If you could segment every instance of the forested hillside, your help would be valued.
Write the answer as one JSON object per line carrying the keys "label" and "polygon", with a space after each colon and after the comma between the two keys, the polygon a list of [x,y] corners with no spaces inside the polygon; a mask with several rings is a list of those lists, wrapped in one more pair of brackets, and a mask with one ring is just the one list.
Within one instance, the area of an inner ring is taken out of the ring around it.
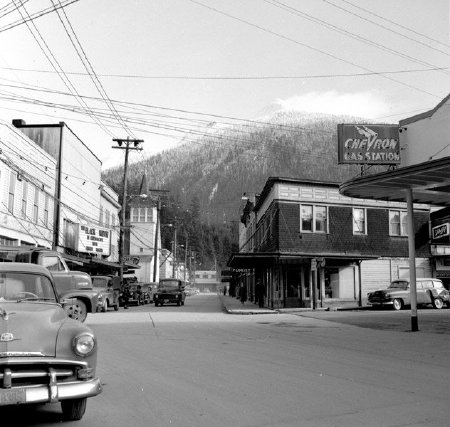
{"label": "forested hillside", "polygon": [[[231,252],[233,242],[237,251],[237,223],[239,219],[242,193],[259,193],[269,176],[291,177],[336,182],[342,182],[359,174],[359,166],[338,165],[337,148],[337,123],[363,123],[364,120],[350,117],[300,113],[290,113],[282,112],[258,121],[250,121],[238,126],[212,126],[207,135],[193,139],[177,148],[160,153],[145,160],[129,165],[129,194],[137,194],[143,174],[147,175],[148,188],[169,190],[162,214],[163,222],[178,222],[180,230],[180,239],[184,240],[184,235],[188,234],[188,245],[195,248],[204,267],[223,266]],[[117,168],[105,171],[103,179],[120,194],[122,188],[123,168]],[[163,231],[163,245],[170,249],[170,230]]]}

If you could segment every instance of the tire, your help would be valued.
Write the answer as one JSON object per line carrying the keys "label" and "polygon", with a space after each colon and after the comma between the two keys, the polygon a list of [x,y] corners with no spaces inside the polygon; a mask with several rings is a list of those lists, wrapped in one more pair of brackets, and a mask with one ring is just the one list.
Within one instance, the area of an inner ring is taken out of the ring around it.
{"label": "tire", "polygon": [[179,301],[177,301],[177,306],[180,306],[181,304],[181,302]]}
{"label": "tire", "polygon": [[185,302],[183,301],[181,301],[181,305],[184,306]]}
{"label": "tire", "polygon": [[119,304],[115,304],[114,307],[114,311],[118,311],[119,309]]}
{"label": "tire", "polygon": [[432,299],[432,304],[433,308],[438,309],[442,309],[444,304],[441,298],[437,297]]}
{"label": "tire", "polygon": [[87,308],[85,303],[79,299],[75,299],[74,303],[65,305],[64,307],[67,314],[70,318],[83,322],[86,320],[87,316]]}
{"label": "tire", "polygon": [[101,311],[104,312],[108,311],[108,302],[106,299],[102,307]]}
{"label": "tire", "polygon": [[82,398],[78,399],[65,400],[61,401],[61,407],[63,415],[65,420],[70,421],[80,420],[83,416],[85,412],[86,408],[87,398]]}
{"label": "tire", "polygon": [[403,306],[403,300],[397,298],[393,300],[393,306],[394,310],[402,310]]}

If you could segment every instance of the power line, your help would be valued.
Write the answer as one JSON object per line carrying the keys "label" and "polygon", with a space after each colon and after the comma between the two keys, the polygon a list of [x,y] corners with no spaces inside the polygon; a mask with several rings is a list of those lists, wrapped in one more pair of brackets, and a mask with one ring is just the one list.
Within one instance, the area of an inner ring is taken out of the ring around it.
{"label": "power line", "polygon": [[[64,71],[44,39],[34,23],[33,20],[29,20],[34,29],[34,32],[24,17],[19,6],[16,5],[16,1],[12,0],[16,6],[17,10],[26,24],[28,29],[46,58],[57,73],[66,87],[68,89],[81,105],[83,105],[90,114],[91,118],[107,133],[111,132],[96,118],[82,97],[80,97],[78,92]],[[30,16],[22,0],[17,0],[28,17]]]}
{"label": "power line", "polygon": [[[0,27],[0,33],[14,28],[23,24],[26,24],[35,20],[54,11],[54,7],[49,7],[31,15],[28,15],[28,18],[26,18],[21,15],[22,19],[2,27]],[[67,0],[61,4],[58,8],[64,8],[80,0]],[[30,0],[19,0],[22,6]],[[11,0],[15,8],[17,9],[16,5],[15,0]]]}
{"label": "power line", "polygon": [[[394,25],[394,27],[398,27],[404,29],[422,37],[446,47],[450,47],[450,45],[442,42],[436,39],[430,37],[422,33],[418,32],[411,28],[403,25],[401,23],[390,20],[387,18],[377,14],[353,3],[347,0],[341,0],[341,1],[378,18],[389,23]],[[351,12],[344,8],[342,8],[334,4],[327,0],[322,0],[333,6],[341,9],[351,14]],[[397,33],[390,28],[387,28],[376,23],[372,21],[368,20],[369,21],[390,31]],[[362,19],[366,19],[359,15],[355,14],[357,16]]]}
{"label": "power line", "polygon": [[[265,75],[253,76],[244,75],[240,76],[192,76],[184,75],[172,76],[166,75],[162,76],[142,75],[108,74],[101,74],[97,73],[97,76],[102,77],[133,79],[178,80],[198,80],[202,81],[215,80],[219,81],[234,80],[257,80],[280,80],[315,79],[355,77],[376,76],[384,74],[402,74],[417,73],[437,71],[448,70],[450,67],[427,67],[429,68],[415,69],[390,70],[366,72],[362,73],[349,73],[317,74],[313,75],[309,74],[301,75],[277,75],[269,76]],[[50,74],[54,74],[56,71],[47,70],[29,69],[10,67],[0,67],[0,69],[14,71]],[[90,76],[90,73],[74,72],[65,71],[67,75],[80,76]]]}
{"label": "power line", "polygon": [[[264,0],[264,1],[290,13],[311,21],[325,27],[372,46],[408,60],[431,67],[436,67],[432,64],[418,59],[404,53],[381,44],[346,30],[322,20],[276,0]],[[448,53],[439,50],[440,53],[450,56]],[[444,68],[442,71],[449,74]],[[321,0],[328,3],[330,3],[326,0]]]}
{"label": "power line", "polygon": [[[68,28],[64,21],[53,0],[51,0],[60,21],[79,58],[81,61],[98,92],[116,119],[123,128],[130,136],[134,137],[134,135],[120,116],[111,100],[106,92],[91,63],[88,58],[86,53],[82,46],[80,41],[64,9],[62,9],[62,14],[67,22]],[[58,0],[60,6],[62,1]]]}
{"label": "power line", "polygon": [[[207,5],[196,0],[188,0],[191,2],[205,8],[247,25],[282,39],[296,44],[300,46],[305,47],[321,54],[329,57],[352,66],[363,70],[367,72],[372,72],[374,71],[367,68],[333,54],[299,41],[266,28],[259,25],[227,13],[216,8]],[[396,83],[422,93],[432,96],[436,98],[441,98],[437,95],[409,84],[392,78],[386,75],[381,75],[379,76]]]}

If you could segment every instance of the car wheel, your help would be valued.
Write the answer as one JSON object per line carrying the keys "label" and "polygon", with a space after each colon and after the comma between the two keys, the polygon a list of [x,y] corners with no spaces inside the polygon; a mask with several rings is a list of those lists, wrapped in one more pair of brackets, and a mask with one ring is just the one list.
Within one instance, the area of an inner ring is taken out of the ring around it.
{"label": "car wheel", "polygon": [[177,306],[180,306],[181,305],[180,301],[177,301]]}
{"label": "car wheel", "polygon": [[71,304],[65,305],[65,310],[68,316],[72,318],[81,322],[85,322],[87,315],[87,311],[86,304],[82,301],[78,299],[74,299],[76,300]]}
{"label": "car wheel", "polygon": [[118,311],[119,309],[119,304],[115,304],[114,307],[114,311]]}
{"label": "car wheel", "polygon": [[437,297],[432,300],[432,306],[436,309],[442,309],[444,304],[441,298]]}
{"label": "car wheel", "polygon": [[393,302],[393,308],[396,310],[401,310],[403,307],[403,301],[400,299],[394,299]]}
{"label": "car wheel", "polygon": [[106,312],[108,309],[108,303],[105,299],[105,303],[104,301],[101,311],[103,312]]}
{"label": "car wheel", "polygon": [[184,301],[181,301],[181,305],[184,306]]}
{"label": "car wheel", "polygon": [[61,401],[61,407],[63,415],[66,420],[71,421],[80,420],[83,416],[85,412],[86,408],[87,398],[82,398],[80,399],[75,399],[65,400]]}

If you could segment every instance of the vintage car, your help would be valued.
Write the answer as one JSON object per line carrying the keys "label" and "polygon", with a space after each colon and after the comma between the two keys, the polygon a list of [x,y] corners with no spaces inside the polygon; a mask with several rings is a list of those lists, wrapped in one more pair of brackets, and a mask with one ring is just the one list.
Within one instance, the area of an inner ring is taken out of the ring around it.
{"label": "vintage car", "polygon": [[141,305],[150,303],[150,292],[149,285],[141,282],[135,281],[124,281],[125,284],[120,294],[119,300],[120,306],[126,306],[125,302],[127,301],[128,305]]}
{"label": "vintage car", "polygon": [[52,275],[46,268],[39,265],[13,262],[0,264],[0,406],[60,402],[64,418],[68,420],[80,420],[85,412],[87,398],[97,395],[103,390],[100,381],[96,376],[97,342],[91,330],[80,321],[70,318],[65,311],[56,291]]}
{"label": "vintage car", "polygon": [[98,275],[96,276],[91,276],[92,279],[93,289],[98,292],[97,311],[105,312],[109,310],[107,309],[110,307],[114,308],[115,311],[119,310],[120,282],[120,278],[117,276],[104,276]]}
{"label": "vintage car", "polygon": [[165,304],[176,304],[177,306],[184,305],[186,296],[185,289],[185,282],[179,279],[161,279],[156,289],[153,293],[153,300],[156,308],[158,306],[162,306]]}
{"label": "vintage car", "polygon": [[[409,280],[402,279],[392,281],[387,289],[379,290],[372,292],[368,294],[368,301],[374,308],[383,306],[390,305],[396,310],[400,310],[405,306],[411,305],[410,292],[410,285]],[[437,309],[441,309],[445,303],[450,306],[450,295],[443,285],[441,280],[433,278],[417,278],[416,284],[417,305],[431,305]]]}

